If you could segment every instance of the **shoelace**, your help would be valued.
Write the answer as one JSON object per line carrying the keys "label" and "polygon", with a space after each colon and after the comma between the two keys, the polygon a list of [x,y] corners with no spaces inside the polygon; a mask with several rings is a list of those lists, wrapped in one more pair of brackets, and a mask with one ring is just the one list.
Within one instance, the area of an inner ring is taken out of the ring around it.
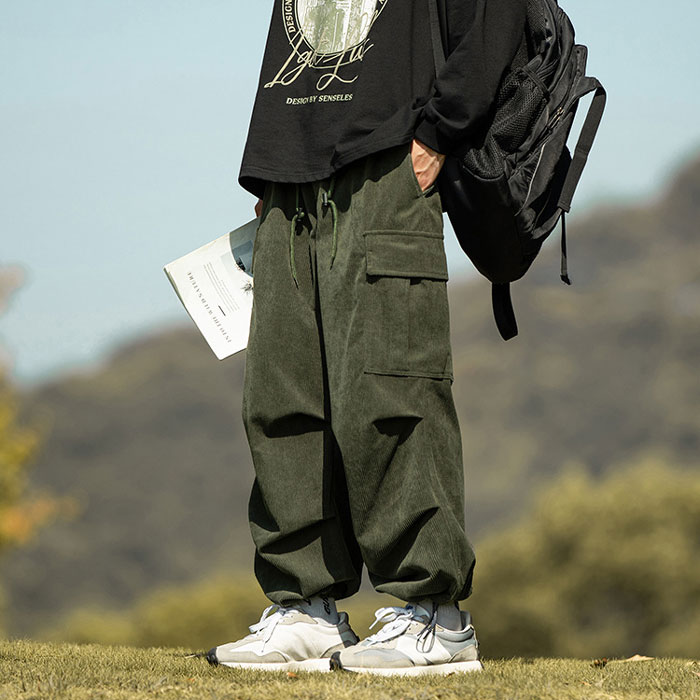
{"label": "shoelace", "polygon": [[296,611],[296,608],[288,608],[273,604],[264,610],[259,621],[248,628],[252,634],[263,633],[262,637],[263,645],[263,652],[267,642],[269,641],[277,625],[285,615]]}
{"label": "shoelace", "polygon": [[384,607],[375,612],[375,620],[370,627],[371,629],[382,621],[385,625],[377,632],[364,640],[370,645],[390,640],[403,634],[413,622],[425,623],[425,627],[417,636],[416,648],[422,652],[429,651],[433,646],[436,633],[437,617],[437,606],[435,606],[431,615],[427,622],[425,614],[421,613],[412,604],[404,607]]}

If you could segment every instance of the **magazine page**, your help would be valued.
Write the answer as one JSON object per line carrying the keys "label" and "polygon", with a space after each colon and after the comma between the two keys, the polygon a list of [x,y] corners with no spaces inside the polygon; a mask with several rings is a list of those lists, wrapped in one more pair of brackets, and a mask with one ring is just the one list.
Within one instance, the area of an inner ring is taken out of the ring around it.
{"label": "magazine page", "polygon": [[166,265],[164,270],[184,306],[218,359],[223,359],[246,348],[248,339],[253,297],[252,256],[254,239],[260,221],[256,218],[239,228]]}

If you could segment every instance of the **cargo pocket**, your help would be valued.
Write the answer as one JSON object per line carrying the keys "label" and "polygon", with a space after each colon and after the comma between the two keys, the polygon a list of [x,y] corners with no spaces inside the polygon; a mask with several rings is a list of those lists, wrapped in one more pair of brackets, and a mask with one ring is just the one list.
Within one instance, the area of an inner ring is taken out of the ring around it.
{"label": "cargo pocket", "polygon": [[443,240],[441,233],[382,230],[365,232],[366,276],[363,304],[365,339],[365,362],[364,369],[365,373],[452,379],[452,371],[449,332],[449,314],[446,285],[448,275]]}

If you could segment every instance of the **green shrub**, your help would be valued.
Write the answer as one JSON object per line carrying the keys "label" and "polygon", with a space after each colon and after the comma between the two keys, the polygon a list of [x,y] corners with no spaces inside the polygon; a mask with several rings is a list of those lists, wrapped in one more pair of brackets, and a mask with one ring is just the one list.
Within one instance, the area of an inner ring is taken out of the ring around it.
{"label": "green shrub", "polygon": [[492,656],[571,656],[578,657],[631,655],[637,652],[652,655],[700,656],[700,474],[674,471],[663,467],[659,460],[652,460],[622,469],[600,483],[581,472],[570,472],[542,495],[533,513],[518,524],[484,542],[479,549],[474,597],[469,601],[485,655]]}
{"label": "green shrub", "polygon": [[56,628],[43,635],[50,639],[82,643],[125,644],[139,646],[181,646],[196,649],[208,648],[224,641],[229,641],[248,632],[247,626],[257,621],[263,609],[269,603],[260,591],[251,576],[220,575],[210,580],[188,585],[159,589],[146,595],[132,608],[125,612],[106,612],[98,610],[79,610],[71,614]]}
{"label": "green shrub", "polygon": [[[700,657],[700,474],[665,469],[658,460],[622,469],[599,483],[582,472],[570,472],[542,495],[532,513],[516,525],[486,540],[479,548],[474,596],[462,606],[471,609],[485,657],[534,656],[575,657],[629,656],[635,653]],[[209,581],[152,592],[126,613],[77,611],[49,635],[51,639],[146,646],[182,646],[200,650],[243,636],[268,604],[251,574],[245,576],[221,575]],[[389,597],[363,593],[338,605],[348,611],[357,634],[365,635],[376,608],[397,603]]]}
{"label": "green shrub", "polygon": [[[248,633],[248,626],[256,622],[270,601],[265,598],[252,574],[247,575],[221,574],[209,580],[189,585],[162,589],[149,593],[132,608],[124,612],[93,610],[79,610],[72,613],[57,626],[40,636],[55,641],[142,646],[176,646],[200,650],[239,638]],[[362,593],[338,606],[350,614],[354,629],[361,634],[366,634],[370,623],[374,621],[373,611],[378,607],[397,603],[387,596]]]}

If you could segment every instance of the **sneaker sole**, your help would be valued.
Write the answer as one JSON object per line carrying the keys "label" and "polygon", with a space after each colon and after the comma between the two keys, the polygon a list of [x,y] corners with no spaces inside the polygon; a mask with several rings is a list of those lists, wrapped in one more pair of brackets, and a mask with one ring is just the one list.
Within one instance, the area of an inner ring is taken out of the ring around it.
{"label": "sneaker sole", "polygon": [[245,669],[268,671],[304,671],[327,672],[331,671],[328,657],[320,659],[312,659],[301,661],[282,663],[229,662],[223,661],[217,662],[221,665],[232,668]]}
{"label": "sneaker sole", "polygon": [[383,676],[409,676],[432,675],[448,675],[454,673],[460,673],[475,672],[483,670],[483,666],[479,660],[431,665],[429,666],[419,666],[390,668],[368,667],[351,667],[341,666],[339,660],[333,659],[330,665],[333,670],[342,670],[354,673],[362,673]]}

